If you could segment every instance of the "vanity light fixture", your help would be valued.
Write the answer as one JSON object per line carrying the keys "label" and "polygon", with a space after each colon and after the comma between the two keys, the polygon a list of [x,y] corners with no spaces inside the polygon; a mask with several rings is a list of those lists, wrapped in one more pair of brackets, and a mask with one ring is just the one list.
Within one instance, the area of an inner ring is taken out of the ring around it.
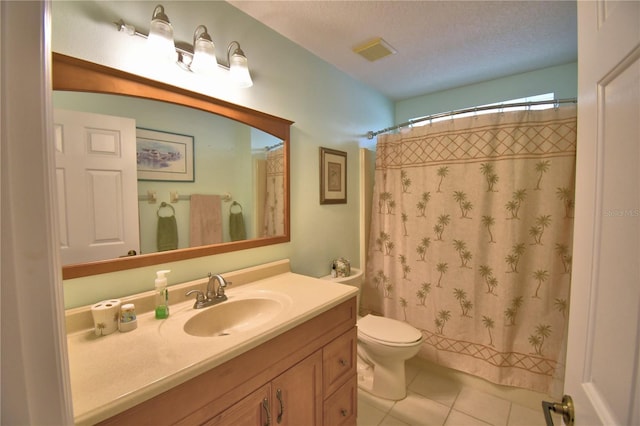
{"label": "vanity light fixture", "polygon": [[149,49],[159,58],[173,63],[177,58],[175,45],[173,37],[173,29],[162,5],[157,5],[154,9],[149,29],[148,42]]}
{"label": "vanity light fixture", "polygon": [[[244,88],[251,87],[253,83],[249,72],[247,59],[238,42],[233,40],[229,45],[227,51],[227,61],[228,61],[231,79],[235,82],[238,87]],[[233,52],[231,53],[233,46],[237,46]]]}
{"label": "vanity light fixture", "polygon": [[215,75],[218,70],[218,65],[215,54],[215,47],[205,25],[199,25],[194,32],[193,41],[193,50],[194,52],[192,61],[189,67],[192,72],[208,75]]}
{"label": "vanity light fixture", "polygon": [[250,75],[246,57],[240,46],[239,42],[233,40],[229,45],[227,51],[227,65],[218,63],[215,53],[215,46],[206,26],[200,25],[194,30],[192,51],[176,46],[173,37],[173,29],[162,5],[157,5],[154,9],[148,35],[140,32],[132,25],[126,23],[121,19],[115,23],[117,30],[132,36],[139,36],[148,40],[147,44],[155,56],[167,61],[175,63],[183,69],[195,73],[206,75],[211,77],[224,79],[225,75],[237,87],[244,88],[251,87],[253,83]]}

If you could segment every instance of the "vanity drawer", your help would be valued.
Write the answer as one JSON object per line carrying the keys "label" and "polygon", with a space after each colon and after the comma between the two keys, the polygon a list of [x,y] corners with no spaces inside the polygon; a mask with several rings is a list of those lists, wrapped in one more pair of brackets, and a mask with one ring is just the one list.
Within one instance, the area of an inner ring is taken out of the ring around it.
{"label": "vanity drawer", "polygon": [[354,327],[347,332],[343,334],[328,344],[323,349],[323,385],[324,395],[330,395],[351,377],[353,377],[356,373],[357,329]]}
{"label": "vanity drawer", "polygon": [[354,375],[335,392],[335,393],[325,400],[324,407],[324,425],[341,426],[351,425],[355,426],[357,421],[357,385],[356,376]]}

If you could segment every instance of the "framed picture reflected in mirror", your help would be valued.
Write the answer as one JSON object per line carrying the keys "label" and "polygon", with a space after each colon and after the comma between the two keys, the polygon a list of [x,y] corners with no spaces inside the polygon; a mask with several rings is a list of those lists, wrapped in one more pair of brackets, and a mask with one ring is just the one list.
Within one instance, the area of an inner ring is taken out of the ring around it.
{"label": "framed picture reflected in mirror", "polygon": [[138,180],[169,181],[194,182],[194,140],[193,136],[184,135],[148,129],[136,128],[136,151]]}

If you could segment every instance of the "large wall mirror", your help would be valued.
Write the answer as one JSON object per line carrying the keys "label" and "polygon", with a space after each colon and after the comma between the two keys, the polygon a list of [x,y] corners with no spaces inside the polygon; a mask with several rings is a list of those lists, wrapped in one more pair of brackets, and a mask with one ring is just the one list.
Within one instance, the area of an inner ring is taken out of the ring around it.
{"label": "large wall mirror", "polygon": [[56,171],[64,280],[286,242],[290,239],[289,198],[289,165],[290,121],[193,92],[64,55],[53,53],[53,97],[56,150]]}

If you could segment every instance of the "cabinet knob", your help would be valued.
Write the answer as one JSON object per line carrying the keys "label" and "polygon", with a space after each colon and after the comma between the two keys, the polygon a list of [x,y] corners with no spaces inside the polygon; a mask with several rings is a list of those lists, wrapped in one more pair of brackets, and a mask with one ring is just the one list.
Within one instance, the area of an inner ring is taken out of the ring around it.
{"label": "cabinet knob", "polygon": [[347,417],[348,413],[349,412],[345,409],[341,409],[341,411],[340,412],[343,417]]}
{"label": "cabinet knob", "polygon": [[339,364],[342,366],[347,366],[347,364],[348,364],[346,360],[341,358],[340,360],[339,358]]}

